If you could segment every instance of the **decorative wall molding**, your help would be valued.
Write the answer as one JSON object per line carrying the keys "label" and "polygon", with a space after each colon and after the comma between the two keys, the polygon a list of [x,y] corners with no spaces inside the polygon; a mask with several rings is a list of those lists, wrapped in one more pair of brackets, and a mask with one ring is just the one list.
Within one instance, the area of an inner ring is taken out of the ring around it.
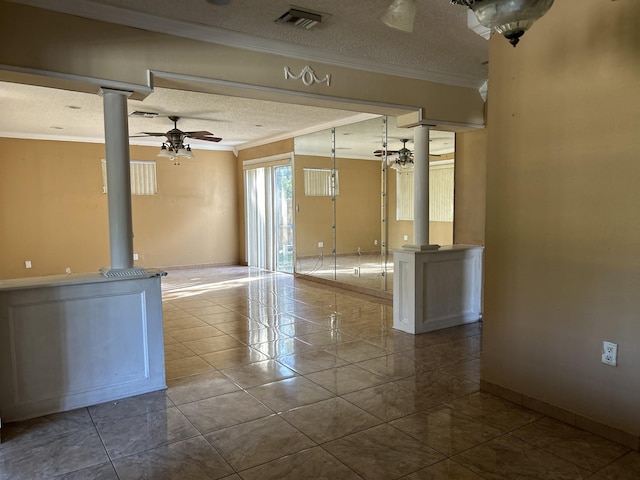
{"label": "decorative wall molding", "polygon": [[319,78],[311,67],[307,65],[302,69],[301,74],[295,75],[290,71],[289,67],[284,67],[285,79],[289,79],[302,80],[303,84],[310,87],[313,83],[325,83],[326,81],[327,86],[330,86],[331,74],[326,74],[323,78]]}
{"label": "decorative wall molding", "polygon": [[0,281],[0,409],[3,421],[18,421],[102,403],[166,388],[162,326],[162,306],[160,277],[153,271],[145,276],[117,279],[107,278],[98,273],[50,276]]}

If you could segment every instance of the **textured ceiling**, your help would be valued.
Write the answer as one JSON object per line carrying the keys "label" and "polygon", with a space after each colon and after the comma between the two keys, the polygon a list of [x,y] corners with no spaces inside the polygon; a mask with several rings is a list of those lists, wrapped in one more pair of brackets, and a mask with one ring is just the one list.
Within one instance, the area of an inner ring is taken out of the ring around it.
{"label": "textured ceiling", "polygon": [[[159,113],[153,118],[129,116],[129,132],[133,137],[141,132],[165,132],[173,128],[169,115],[180,115],[178,126],[183,131],[207,130],[224,140],[218,144],[194,140],[190,142],[193,149],[230,149],[280,138],[299,137],[296,146],[307,154],[324,155],[331,150],[330,126],[336,127],[336,147],[341,156],[374,159],[372,152],[380,148],[385,132],[388,136],[389,148],[397,150],[401,147],[400,138],[413,137],[410,130],[396,128],[392,117],[387,126],[383,125],[382,118],[346,111],[176,90],[157,88],[143,101],[128,100],[128,113],[139,111]],[[104,142],[103,106],[101,97],[97,95],[19,84],[0,82],[0,107],[5,114],[0,117],[0,137],[43,139],[69,141]],[[431,153],[436,154],[452,152],[454,147],[453,133],[432,131]],[[160,146],[163,137],[131,138],[131,144]],[[309,134],[320,129],[323,133]]]}
{"label": "textured ceiling", "polygon": [[[136,135],[140,132],[166,132],[174,126],[167,116],[172,115],[180,116],[178,127],[183,131],[207,130],[217,136],[223,137],[223,142],[217,145],[204,142],[193,141],[194,146],[205,147],[216,147],[220,145],[228,149],[249,143],[280,137],[287,138],[293,133],[301,133],[328,124],[342,124],[360,120],[364,117],[353,112],[233,97],[160,88],[156,88],[144,101],[128,100],[128,112],[141,111],[159,113],[156,118],[129,117],[129,130],[131,135]],[[0,136],[11,137],[104,142],[103,106],[101,97],[97,95],[19,84],[0,82],[0,106],[5,114],[0,117]],[[131,143],[145,145],[159,145],[163,138],[133,138]]]}
{"label": "textured ceiling", "polygon": [[[306,59],[318,58],[362,68],[461,85],[479,87],[486,79],[487,41],[467,28],[465,8],[451,5],[448,0],[419,0],[413,34],[383,26],[379,19],[392,0],[296,0],[295,7],[325,13],[322,23],[310,30],[274,23],[276,19],[292,6],[287,0],[233,0],[226,6],[214,5],[204,0],[15,0],[17,2],[151,30],[183,32],[193,26],[201,39],[259,50],[275,50]],[[192,141],[192,148],[236,148],[300,134],[369,117],[349,111],[333,110],[234,97],[158,88],[143,101],[129,100],[129,112],[140,110],[160,113],[156,118],[129,118],[130,135],[143,131],[164,132],[173,127],[166,115],[182,116],[178,126],[182,130],[207,130],[224,139],[220,144]],[[0,83],[0,107],[5,114],[0,117],[0,136],[102,142],[103,138],[102,100],[99,96],[24,85]],[[437,152],[452,151],[452,134],[432,132],[431,148]],[[370,145],[341,147],[354,155],[372,151]],[[131,143],[158,145],[162,138],[133,139]],[[408,136],[406,130],[396,132],[391,125],[390,138],[398,139]]]}

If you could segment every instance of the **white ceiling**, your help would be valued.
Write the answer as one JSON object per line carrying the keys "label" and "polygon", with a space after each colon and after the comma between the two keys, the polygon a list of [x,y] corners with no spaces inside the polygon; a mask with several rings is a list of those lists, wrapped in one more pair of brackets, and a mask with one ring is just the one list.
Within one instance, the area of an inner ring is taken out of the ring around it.
{"label": "white ceiling", "polygon": [[[295,6],[325,13],[322,24],[310,30],[274,23],[275,19],[292,6],[287,0],[233,0],[226,6],[213,5],[204,0],[14,0],[17,2],[127,25],[257,50],[282,52],[311,61],[315,59],[367,69],[479,88],[486,79],[487,41],[466,28],[466,8],[451,5],[448,0],[419,0],[414,30],[411,34],[392,29],[382,24],[378,19],[392,0],[296,0]],[[129,127],[131,136],[143,131],[164,132],[174,127],[166,115],[181,116],[178,126],[183,131],[207,130],[224,139],[218,144],[192,141],[192,149],[211,148],[234,149],[366,119],[372,116],[350,111],[326,109],[211,94],[157,88],[143,101],[129,100],[129,112],[140,110],[159,113],[156,118],[130,118]],[[9,137],[104,142],[102,99],[95,95],[0,82],[0,136]],[[445,153],[452,148],[452,134],[432,132],[431,151]],[[160,145],[161,137],[131,139],[133,144]],[[348,147],[353,155],[373,151],[370,145]],[[396,131],[389,131],[390,138],[400,139],[407,136],[406,130]],[[388,147],[398,149],[402,144],[395,146],[391,140]]]}

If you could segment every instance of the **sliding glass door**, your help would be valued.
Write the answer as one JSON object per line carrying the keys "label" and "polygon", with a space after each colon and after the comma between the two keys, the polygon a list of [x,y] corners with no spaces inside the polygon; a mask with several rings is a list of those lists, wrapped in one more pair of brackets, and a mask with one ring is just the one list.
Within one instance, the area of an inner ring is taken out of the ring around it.
{"label": "sliding glass door", "polygon": [[245,191],[245,217],[247,258],[249,266],[274,271],[293,272],[293,219],[292,206],[293,192],[291,167],[290,163],[283,165],[271,165],[261,166],[259,163],[245,167],[244,173]]}
{"label": "sliding glass door", "polygon": [[273,167],[273,189],[274,211],[274,228],[276,256],[276,261],[275,270],[289,273],[293,273],[294,246],[293,211],[293,193],[292,170],[291,165]]}

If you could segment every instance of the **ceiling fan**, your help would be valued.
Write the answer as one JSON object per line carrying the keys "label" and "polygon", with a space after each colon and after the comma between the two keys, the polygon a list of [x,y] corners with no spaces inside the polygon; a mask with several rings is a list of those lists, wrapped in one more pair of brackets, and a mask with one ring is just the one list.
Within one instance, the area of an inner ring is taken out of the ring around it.
{"label": "ceiling fan", "polygon": [[168,116],[169,119],[174,122],[174,128],[164,133],[158,132],[141,132],[141,134],[132,136],[134,138],[152,136],[166,137],[167,141],[162,143],[161,151],[158,156],[170,158],[172,161],[177,157],[194,158],[189,144],[185,145],[184,140],[190,138],[196,140],[200,140],[214,142],[220,142],[222,138],[213,136],[212,132],[204,131],[192,131],[186,132],[182,131],[177,128],[177,123],[180,117],[176,116]]}
{"label": "ceiling fan", "polygon": [[406,147],[406,143],[410,140],[408,139],[402,139],[400,140],[403,144],[403,147],[399,150],[378,150],[374,151],[374,155],[378,157],[386,157],[394,155],[399,155],[391,165],[391,168],[395,169],[399,171],[404,170],[409,170],[413,168],[414,161],[413,158],[413,152]]}

